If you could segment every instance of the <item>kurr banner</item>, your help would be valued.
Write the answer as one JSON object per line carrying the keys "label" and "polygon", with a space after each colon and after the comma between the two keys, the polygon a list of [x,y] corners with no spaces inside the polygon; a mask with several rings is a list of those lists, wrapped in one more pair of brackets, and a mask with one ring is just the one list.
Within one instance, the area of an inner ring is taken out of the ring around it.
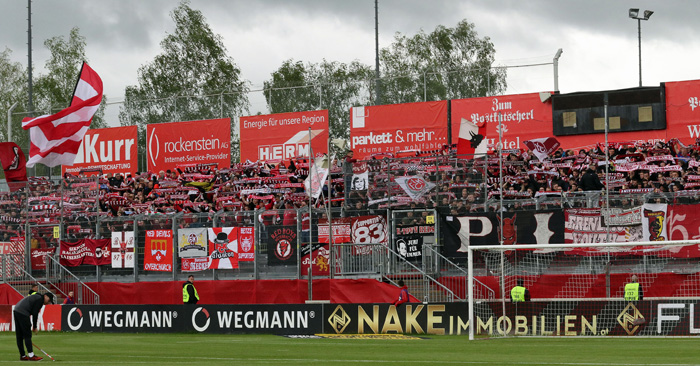
{"label": "kurr banner", "polygon": [[542,102],[538,93],[523,94],[451,100],[451,120],[452,142],[457,143],[461,120],[465,119],[479,125],[485,123],[489,151],[497,149],[499,141],[499,118],[502,138],[503,149],[527,149],[522,142],[533,139],[552,136],[553,131],[552,124],[552,107],[551,102]]}
{"label": "kurr banner", "polygon": [[62,174],[69,173],[77,176],[84,169],[86,175],[93,175],[98,174],[98,169],[102,169],[102,173],[113,173],[131,174],[138,170],[138,147],[137,126],[128,126],[124,127],[118,127],[88,130],[82,141],[74,162],[72,166],[62,165]]}
{"label": "kurr banner", "polygon": [[691,80],[693,81],[670,82],[665,83],[666,109],[667,129],[666,130],[667,140],[674,137],[679,138],[681,142],[687,145],[691,144],[695,144],[697,138],[700,138],[700,80]]}
{"label": "kurr banner", "polygon": [[311,141],[311,147],[315,156],[327,153],[328,135],[328,110],[321,110],[317,111],[308,111],[240,117],[240,145],[241,161],[276,160],[286,160],[296,157],[309,156],[309,141]]}
{"label": "kurr banner", "polygon": [[351,108],[351,122],[350,135],[351,147],[354,152],[354,158],[362,160],[376,153],[396,153],[401,151],[414,150],[424,151],[441,149],[444,145],[448,144],[447,119],[447,101],[437,101],[435,102],[427,102],[372,106],[355,107]]}
{"label": "kurr banner", "polygon": [[230,158],[231,122],[229,118],[220,119],[152,124],[147,125],[147,165],[149,171],[156,172],[169,169],[174,170],[177,166],[187,164],[196,164],[217,163],[219,168],[229,167],[231,163]]}

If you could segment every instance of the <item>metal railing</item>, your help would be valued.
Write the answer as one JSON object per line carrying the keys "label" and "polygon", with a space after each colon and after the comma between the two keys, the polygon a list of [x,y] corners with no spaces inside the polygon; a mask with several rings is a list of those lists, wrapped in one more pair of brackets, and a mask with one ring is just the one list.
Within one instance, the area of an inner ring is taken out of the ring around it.
{"label": "metal railing", "polygon": [[[468,301],[467,294],[468,294],[467,283],[468,271],[444,256],[440,253],[431,245],[423,245],[423,258],[426,263],[425,267],[429,273],[433,273],[434,277],[451,289],[456,292],[456,301]],[[482,282],[475,278],[474,285],[475,297],[482,299],[495,299],[495,291]]]}
{"label": "metal railing", "polygon": [[382,244],[359,244],[346,243],[342,244],[333,244],[333,257],[335,261],[335,278],[349,277],[372,278],[381,278],[386,275],[387,257],[387,247]]}
{"label": "metal railing", "polygon": [[392,284],[397,285],[399,280],[403,280],[404,284],[408,287],[409,293],[421,301],[426,302],[452,302],[460,300],[458,296],[449,288],[428,274],[422,269],[409,261],[399,254],[390,248],[385,248],[389,257],[389,267],[392,267],[390,273],[385,278],[389,280]]}
{"label": "metal railing", "polygon": [[28,296],[30,289],[35,285],[39,286],[40,292],[50,292],[48,288],[41,284],[39,280],[34,277],[25,270],[21,259],[21,255],[6,254],[1,256],[3,272],[2,276],[3,282],[9,285],[22,296]]}
{"label": "metal railing", "polygon": [[45,256],[46,264],[46,283],[54,288],[65,298],[71,290],[74,294],[73,298],[76,304],[100,304],[100,298],[98,294],[62,265],[56,259],[51,256]]}

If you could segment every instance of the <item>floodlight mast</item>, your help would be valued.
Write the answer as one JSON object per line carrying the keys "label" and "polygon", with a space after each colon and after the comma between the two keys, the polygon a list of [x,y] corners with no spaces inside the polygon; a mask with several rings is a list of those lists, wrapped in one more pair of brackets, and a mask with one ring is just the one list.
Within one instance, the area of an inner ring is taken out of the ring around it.
{"label": "floodlight mast", "polygon": [[650,10],[644,10],[644,14],[641,18],[639,15],[639,8],[630,8],[628,14],[629,17],[637,20],[638,24],[638,34],[639,66],[639,87],[643,86],[642,85],[642,65],[641,42],[641,21],[643,20],[647,21],[654,12]]}

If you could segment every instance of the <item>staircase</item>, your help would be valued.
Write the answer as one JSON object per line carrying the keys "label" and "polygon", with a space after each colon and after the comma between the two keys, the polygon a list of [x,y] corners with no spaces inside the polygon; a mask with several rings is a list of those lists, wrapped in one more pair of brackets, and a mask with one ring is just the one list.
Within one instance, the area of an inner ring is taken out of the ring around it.
{"label": "staircase", "polygon": [[92,305],[101,303],[99,295],[65,267],[60,264],[56,259],[49,255],[45,256],[46,270],[46,284],[55,289],[55,292],[65,298],[71,290],[74,292],[74,300],[76,304],[88,304]]}

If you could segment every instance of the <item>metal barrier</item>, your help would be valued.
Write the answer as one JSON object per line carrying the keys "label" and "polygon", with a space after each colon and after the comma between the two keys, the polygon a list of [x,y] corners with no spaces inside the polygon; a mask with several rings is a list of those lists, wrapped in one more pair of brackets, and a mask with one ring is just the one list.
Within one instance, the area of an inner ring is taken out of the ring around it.
{"label": "metal barrier", "polygon": [[392,284],[397,285],[401,279],[408,288],[410,293],[419,300],[425,302],[452,302],[460,300],[453,291],[428,274],[420,268],[407,260],[401,255],[390,248],[386,248],[389,258],[391,271],[385,276]]}
{"label": "metal barrier", "polygon": [[332,257],[335,262],[335,278],[342,278],[355,277],[362,278],[371,278],[382,279],[387,273],[387,247],[382,244],[363,244],[344,243],[333,245],[333,253]]}
{"label": "metal barrier", "polygon": [[46,283],[52,287],[64,297],[68,297],[69,291],[74,293],[73,298],[76,304],[89,304],[91,305],[100,303],[99,296],[97,293],[84,283],[75,275],[59,263],[59,261],[48,255],[46,257]]}
{"label": "metal barrier", "polygon": [[36,285],[44,292],[50,292],[50,290],[42,284],[34,277],[23,268],[23,264],[20,260],[21,256],[15,255],[2,255],[2,265],[5,270],[3,272],[3,282],[9,285],[22,296],[27,296],[31,288]]}
{"label": "metal barrier", "polygon": [[[440,253],[431,245],[423,245],[423,258],[426,264],[427,272],[430,273],[442,283],[452,289],[459,289],[464,292],[456,294],[456,300],[467,301],[467,284],[466,279],[468,275],[468,271],[462,267],[445,257]],[[482,299],[495,299],[495,291],[474,277],[474,287],[475,295]]]}

